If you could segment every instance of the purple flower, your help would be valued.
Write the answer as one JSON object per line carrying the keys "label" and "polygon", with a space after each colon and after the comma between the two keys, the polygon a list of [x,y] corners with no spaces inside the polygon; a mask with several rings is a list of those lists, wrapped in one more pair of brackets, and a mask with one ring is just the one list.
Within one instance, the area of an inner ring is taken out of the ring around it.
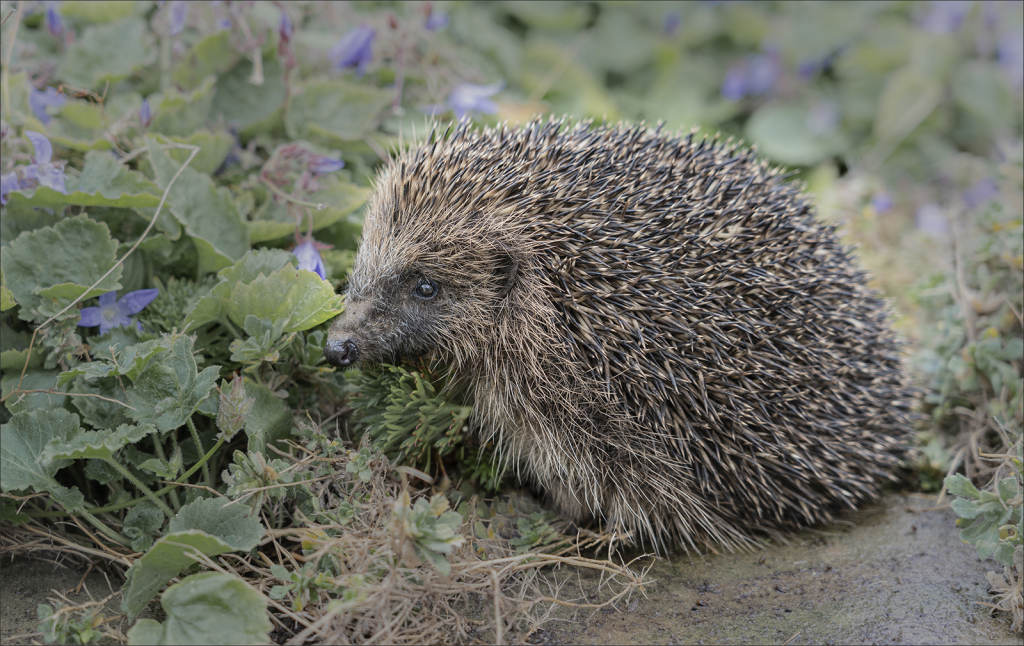
{"label": "purple flower", "polygon": [[505,87],[504,81],[488,85],[479,85],[467,83],[459,84],[453,88],[446,103],[440,106],[432,106],[427,109],[432,115],[450,109],[455,115],[458,120],[463,119],[469,111],[475,111],[486,113],[494,113],[498,111],[498,106],[487,97],[492,96]]}
{"label": "purple flower", "polygon": [[669,38],[674,37],[678,31],[682,20],[680,14],[676,11],[666,11],[663,17],[662,29],[662,33]]}
{"label": "purple flower", "polygon": [[921,21],[920,26],[927,31],[936,34],[949,34],[958,30],[969,12],[972,4],[971,0],[943,0],[945,1],[931,1],[929,11]]}
{"label": "purple flower", "polygon": [[30,107],[35,117],[46,126],[51,121],[51,117],[46,111],[46,107],[52,107],[58,109],[62,108],[66,102],[66,98],[56,88],[48,87],[43,92],[30,87],[29,102]]}
{"label": "purple flower", "polygon": [[315,174],[324,174],[338,171],[345,167],[344,160],[321,155],[312,155],[308,164],[308,169]]}
{"label": "purple flower", "polygon": [[992,179],[986,178],[977,182],[963,192],[961,196],[966,206],[970,209],[974,209],[989,202],[998,192],[998,187]]}
{"label": "purple flower", "polygon": [[279,28],[278,32],[279,36],[279,43],[287,44],[291,42],[293,31],[293,24],[287,12],[282,9],[279,24]]}
{"label": "purple flower", "polygon": [[927,203],[920,206],[917,210],[915,216],[915,223],[918,229],[934,236],[938,236],[944,234],[948,231],[948,223],[941,208],[937,204],[931,203]]}
{"label": "purple flower", "polygon": [[724,98],[731,101],[739,100],[748,94],[758,96],[771,90],[777,82],[781,74],[781,67],[779,63],[777,54],[772,53],[747,56],[745,60],[733,66],[722,81],[721,92]]}
{"label": "purple flower", "polygon": [[7,201],[7,197],[10,192],[20,190],[20,185],[16,173],[13,171],[5,175],[0,176],[0,205],[6,205]]}
{"label": "purple flower", "polygon": [[722,82],[721,91],[722,96],[727,100],[732,101],[736,101],[744,97],[747,92],[747,74],[745,66],[742,62],[733,66],[728,72]]}
{"label": "purple flower", "polygon": [[373,57],[372,44],[375,38],[375,31],[367,25],[360,25],[347,32],[329,51],[328,55],[333,67],[340,69],[357,66],[356,76],[361,78]]}
{"label": "purple flower", "polygon": [[52,36],[57,37],[63,32],[63,23],[58,8],[61,3],[52,1],[45,2],[46,10],[45,22],[48,30]]}
{"label": "purple flower", "polygon": [[40,133],[32,131],[25,131],[25,135],[33,144],[35,151],[35,163],[25,167],[24,177],[31,179],[37,179],[40,185],[66,194],[65,181],[63,173],[63,166],[52,163],[52,147],[48,139]]}
{"label": "purple flower", "polygon": [[299,244],[293,249],[293,254],[298,258],[298,269],[303,270],[311,271],[319,275],[321,279],[326,280],[327,275],[325,266],[317,248],[317,243],[311,238],[309,238]]}
{"label": "purple flower", "polygon": [[1010,30],[1001,35],[997,43],[998,64],[1015,90],[1020,90],[1024,85],[1024,35],[1019,28]]}
{"label": "purple flower", "polygon": [[152,121],[151,107],[148,99],[143,99],[139,112],[140,123],[143,128],[148,128]]}
{"label": "purple flower", "polygon": [[131,325],[131,315],[138,313],[157,297],[159,293],[159,289],[144,289],[127,293],[118,301],[116,292],[109,292],[99,297],[99,306],[83,308],[80,313],[81,317],[78,325],[84,327],[100,326],[100,335],[105,334],[111,329],[122,326]]}
{"label": "purple flower", "polygon": [[230,30],[232,27],[232,23],[230,19],[223,17],[217,21],[216,26],[218,31]]}
{"label": "purple flower", "polygon": [[181,33],[184,29],[189,10],[188,3],[180,0],[176,0],[169,3],[169,15],[170,35],[175,36]]}
{"label": "purple flower", "polygon": [[430,31],[437,31],[444,30],[448,25],[450,21],[449,15],[445,12],[441,11],[432,11],[424,23],[425,28]]}
{"label": "purple flower", "polygon": [[874,195],[872,199],[872,204],[877,214],[883,214],[889,211],[895,205],[890,195],[884,192],[881,192]]}

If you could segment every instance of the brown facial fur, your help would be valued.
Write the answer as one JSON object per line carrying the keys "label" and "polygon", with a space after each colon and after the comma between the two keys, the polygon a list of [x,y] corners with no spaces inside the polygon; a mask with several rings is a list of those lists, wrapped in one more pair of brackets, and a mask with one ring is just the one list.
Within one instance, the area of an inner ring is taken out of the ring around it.
{"label": "brown facial fur", "polygon": [[[752,533],[784,531],[831,520],[835,511],[872,499],[904,453],[912,397],[883,305],[831,228],[817,222],[806,199],[749,151],[689,137],[680,139],[641,127],[568,128],[564,122],[534,122],[521,129],[474,130],[466,124],[398,157],[383,172],[369,206],[344,313],[332,326],[328,343],[352,339],[362,362],[392,361],[403,355],[426,355],[447,365],[474,403],[475,426],[495,442],[518,476],[545,491],[559,510],[574,519],[601,517],[609,525],[659,541],[670,536],[689,546],[718,543],[730,548],[752,543]],[[422,277],[437,283],[437,295],[425,301],[412,293]]]}

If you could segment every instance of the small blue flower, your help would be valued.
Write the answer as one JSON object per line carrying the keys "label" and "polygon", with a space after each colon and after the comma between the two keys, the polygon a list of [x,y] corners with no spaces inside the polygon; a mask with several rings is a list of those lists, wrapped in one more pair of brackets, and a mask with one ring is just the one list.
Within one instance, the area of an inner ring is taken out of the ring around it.
{"label": "small blue flower", "polygon": [[216,26],[218,31],[230,30],[233,26],[232,22],[229,18],[223,17],[217,21]]}
{"label": "small blue flower", "polygon": [[974,209],[987,203],[998,193],[998,187],[992,179],[986,178],[977,182],[963,192],[961,196],[966,206],[970,209]]}
{"label": "small blue flower", "polygon": [[131,315],[136,314],[143,309],[159,295],[159,289],[144,289],[127,293],[118,301],[116,292],[109,292],[99,297],[99,307],[85,307],[80,311],[81,317],[78,325],[84,327],[92,327],[99,326],[101,335],[106,333],[111,329],[118,327],[132,325]]}
{"label": "small blue flower", "polygon": [[727,100],[732,101],[737,101],[743,98],[747,92],[747,73],[744,63],[739,63],[730,68],[722,82],[721,91],[722,96]]}
{"label": "small blue flower", "polygon": [[51,116],[47,113],[46,108],[51,107],[58,109],[62,108],[66,102],[66,97],[55,88],[51,87],[47,87],[43,92],[30,87],[29,100],[29,105],[35,117],[46,126],[51,120]]}
{"label": "small blue flower", "polygon": [[297,269],[311,271],[319,275],[321,279],[326,280],[327,278],[326,268],[320,255],[316,242],[311,238],[309,238],[299,244],[293,249],[293,253],[299,261]]}
{"label": "small blue flower", "polygon": [[341,69],[357,66],[356,76],[361,78],[365,72],[366,68],[373,58],[372,44],[376,35],[374,30],[366,25],[360,25],[347,32],[329,51],[328,56],[334,68]]}
{"label": "small blue flower", "polygon": [[451,92],[445,106],[453,112],[458,120],[463,119],[469,111],[475,111],[492,114],[498,111],[498,106],[488,98],[492,96],[504,88],[504,81],[488,85],[480,85],[465,83],[457,85]]}
{"label": "small blue flower", "polygon": [[680,14],[676,11],[666,11],[663,17],[662,28],[662,33],[667,37],[672,38],[677,34],[682,21]]}
{"label": "small blue flower", "polygon": [[189,8],[188,3],[180,0],[176,0],[169,3],[169,15],[170,35],[175,36],[179,34],[183,31],[187,20]]}
{"label": "small blue flower", "polygon": [[287,44],[291,42],[293,31],[293,24],[287,12],[282,9],[279,24],[279,28],[278,32],[279,38],[279,43]]}
{"label": "small blue flower", "polygon": [[424,23],[425,28],[430,31],[440,31],[445,29],[448,25],[450,21],[449,15],[445,12],[441,11],[432,11]]}
{"label": "small blue flower", "polygon": [[915,224],[918,229],[933,236],[940,236],[944,234],[948,231],[949,226],[941,208],[937,204],[931,203],[927,203],[920,206],[915,213]]}
{"label": "small blue flower", "polygon": [[151,107],[148,99],[143,99],[139,112],[140,123],[143,128],[147,128],[151,125],[152,119]]}
{"label": "small blue flower", "polygon": [[344,161],[340,159],[319,155],[312,155],[308,164],[308,169],[315,174],[324,174],[338,171],[345,166]]}
{"label": "small blue flower", "polygon": [[747,95],[756,96],[762,95],[774,88],[781,74],[781,68],[777,55],[771,53],[746,56],[745,60],[734,65],[728,72],[722,83],[721,90],[722,96],[729,101],[736,101]]}
{"label": "small blue flower", "polygon": [[61,2],[45,1],[46,9],[45,21],[48,30],[52,36],[57,37],[61,35],[63,31],[63,23],[58,8]]}
{"label": "small blue flower", "polygon": [[973,3],[969,0],[944,0],[931,2],[929,11],[924,17],[920,24],[923,29],[935,34],[950,34],[959,30],[968,14]]}
{"label": "small blue flower", "polygon": [[0,176],[0,205],[6,205],[7,201],[7,197],[10,192],[20,190],[20,185],[16,173],[13,171],[5,175]]}
{"label": "small blue flower", "polygon": [[872,204],[877,214],[881,215],[891,210],[894,205],[894,202],[890,195],[884,192],[881,192],[874,195],[872,199]]}
{"label": "small blue flower", "polygon": [[43,134],[32,131],[25,131],[25,135],[33,144],[35,151],[35,163],[24,167],[24,177],[31,179],[37,179],[40,185],[66,194],[65,179],[63,172],[63,165],[58,165],[51,162],[52,154],[52,147],[50,142]]}

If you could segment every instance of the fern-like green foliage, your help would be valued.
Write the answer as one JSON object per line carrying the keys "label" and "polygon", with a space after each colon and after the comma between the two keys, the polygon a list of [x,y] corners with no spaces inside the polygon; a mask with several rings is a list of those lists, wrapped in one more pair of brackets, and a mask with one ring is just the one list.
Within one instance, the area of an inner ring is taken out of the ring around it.
{"label": "fern-like green foliage", "polygon": [[437,460],[451,454],[458,459],[466,476],[493,490],[500,480],[500,472],[490,451],[483,448],[466,449],[463,444],[472,407],[450,402],[443,394],[443,380],[416,369],[386,364],[345,373],[353,392],[349,404],[353,410],[352,422],[358,434],[369,433],[373,446],[398,463],[413,466],[429,473],[435,470]]}

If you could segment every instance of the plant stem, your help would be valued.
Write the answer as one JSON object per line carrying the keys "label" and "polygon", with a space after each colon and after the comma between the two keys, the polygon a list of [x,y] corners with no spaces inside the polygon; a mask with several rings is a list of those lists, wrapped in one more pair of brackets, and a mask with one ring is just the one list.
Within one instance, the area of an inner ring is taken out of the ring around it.
{"label": "plant stem", "polygon": [[160,39],[159,59],[160,77],[160,88],[162,92],[166,92],[171,86],[171,64],[172,38],[168,36]]}
{"label": "plant stem", "polygon": [[[154,438],[153,443],[159,459],[164,462],[167,463],[166,455],[161,442],[158,438]],[[180,510],[181,505],[177,495],[176,489],[169,492],[171,504],[175,511]]]}
{"label": "plant stem", "polygon": [[[204,450],[197,430],[190,416],[186,421],[193,440],[199,453],[203,453]],[[202,465],[203,471],[207,486],[212,488],[214,483],[213,482],[211,472],[208,463],[204,461]]]}
{"label": "plant stem", "polygon": [[116,542],[127,547],[131,548],[131,540],[114,531],[88,511],[83,509],[75,513],[87,521],[107,537]]}
{"label": "plant stem", "polygon": [[[210,459],[226,441],[223,435],[212,448],[194,465],[185,473],[174,481],[175,484],[168,485],[163,488],[150,493],[154,496],[162,496],[176,489],[177,484],[184,483]],[[91,513],[95,514],[112,512],[131,507],[149,498],[144,496],[129,501],[92,509]],[[48,518],[74,515],[78,512],[36,511],[24,511],[26,515],[33,518]]]}
{"label": "plant stem", "polygon": [[164,512],[169,519],[174,517],[175,513],[168,507],[166,503],[151,490],[139,479],[127,469],[114,460],[109,458],[100,458],[109,464],[137,487],[144,495],[148,499]]}

